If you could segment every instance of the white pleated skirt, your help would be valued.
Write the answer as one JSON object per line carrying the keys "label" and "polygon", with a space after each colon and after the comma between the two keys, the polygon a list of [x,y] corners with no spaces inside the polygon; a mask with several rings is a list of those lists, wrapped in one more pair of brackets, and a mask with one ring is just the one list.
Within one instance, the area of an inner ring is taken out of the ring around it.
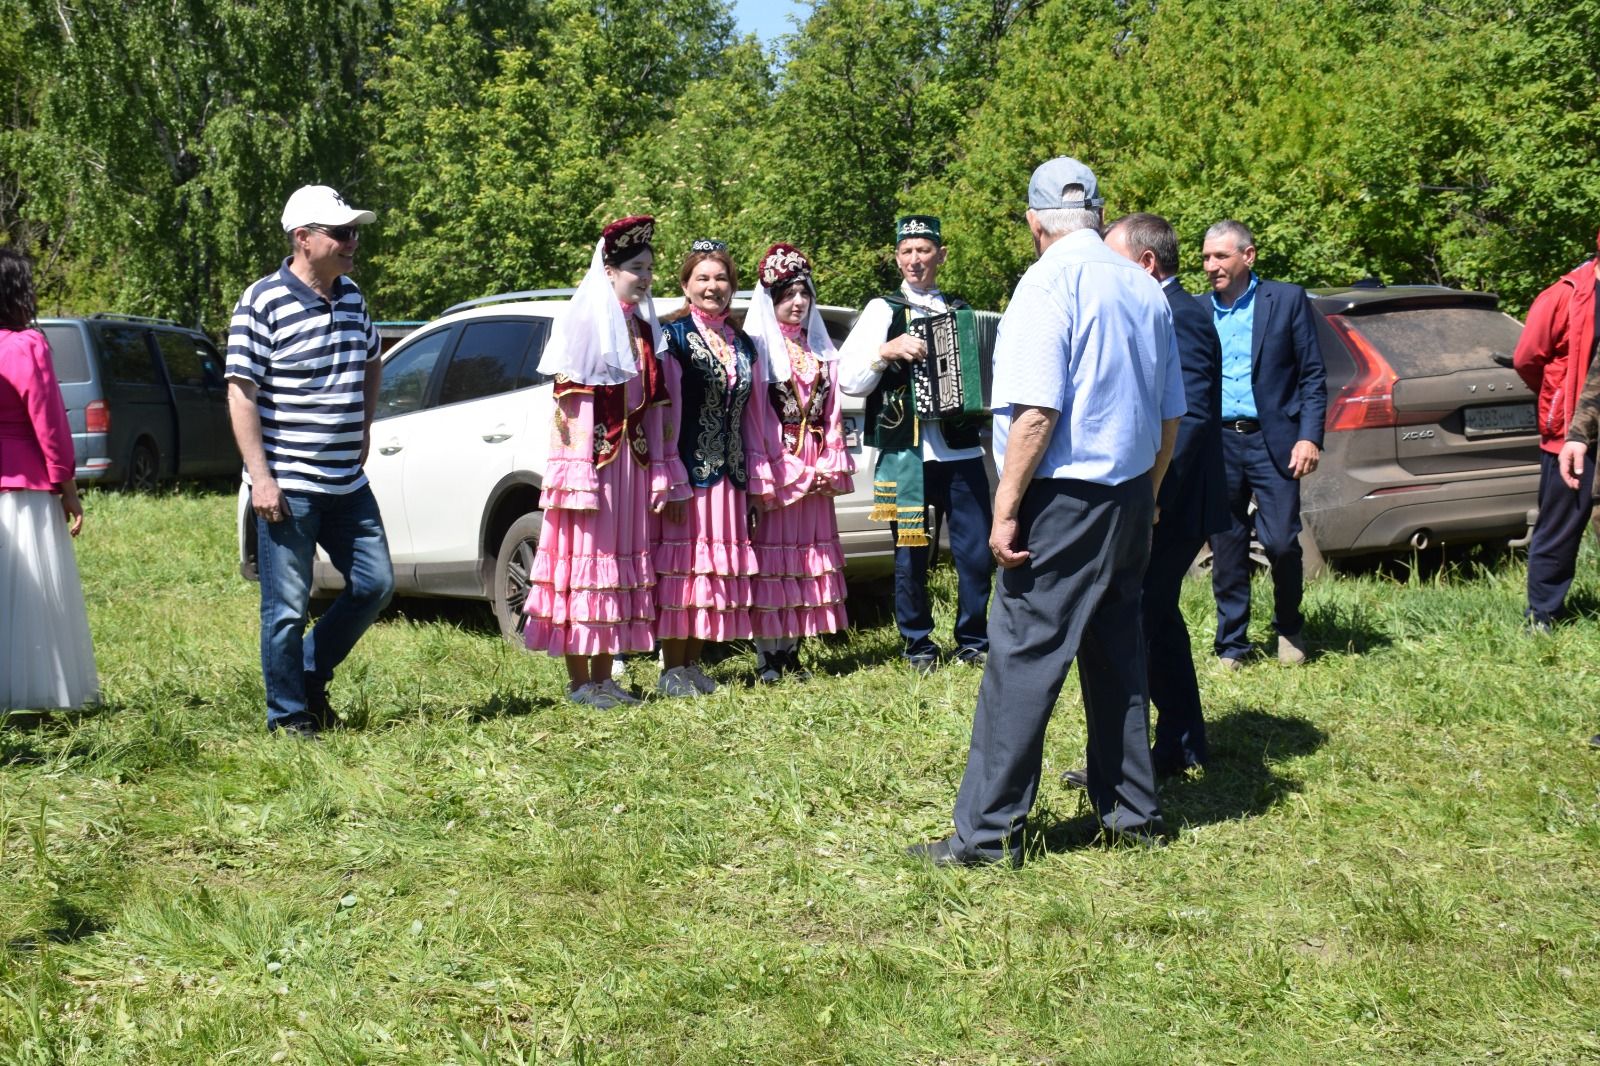
{"label": "white pleated skirt", "polygon": [[0,710],[27,710],[82,707],[98,700],[99,686],[86,610],[72,543],[58,496],[48,492],[27,490],[0,490]]}

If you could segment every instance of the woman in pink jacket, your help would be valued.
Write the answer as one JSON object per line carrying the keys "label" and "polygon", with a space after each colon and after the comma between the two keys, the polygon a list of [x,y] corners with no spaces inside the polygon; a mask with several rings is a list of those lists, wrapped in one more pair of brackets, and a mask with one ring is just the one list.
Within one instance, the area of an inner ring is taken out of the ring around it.
{"label": "woman in pink jacket", "polygon": [[80,707],[98,699],[98,683],[85,606],[71,540],[82,528],[83,512],[75,484],[73,443],[48,345],[41,333],[27,328],[35,312],[30,262],[11,248],[0,248],[0,710]]}

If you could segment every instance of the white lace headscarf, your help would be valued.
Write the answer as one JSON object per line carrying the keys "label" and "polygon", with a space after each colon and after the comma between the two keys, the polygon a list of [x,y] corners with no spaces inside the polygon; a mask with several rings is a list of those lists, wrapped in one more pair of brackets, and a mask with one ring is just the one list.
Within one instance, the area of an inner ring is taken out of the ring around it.
{"label": "white lace headscarf", "polygon": [[[563,314],[557,318],[537,369],[544,374],[559,375],[584,385],[620,385],[639,373],[623,307],[606,272],[604,236],[596,244],[591,263]],[[635,308],[649,330],[656,358],[663,356],[663,336],[652,298],[647,297]]]}
{"label": "white lace headscarf", "polygon": [[811,303],[804,330],[807,348],[822,362],[837,361],[839,354],[832,341],[817,303],[815,286],[812,280],[809,261],[798,250],[787,244],[774,244],[768,251],[761,264],[760,278],[745,321],[745,330],[761,351],[768,382],[789,381],[792,373],[787,344],[776,316],[771,291],[798,277],[803,279],[811,296]]}

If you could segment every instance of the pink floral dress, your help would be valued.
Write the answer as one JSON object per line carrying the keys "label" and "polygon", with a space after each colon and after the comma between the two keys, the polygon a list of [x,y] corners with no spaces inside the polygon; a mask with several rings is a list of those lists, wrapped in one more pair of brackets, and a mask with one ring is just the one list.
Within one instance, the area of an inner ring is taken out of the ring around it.
{"label": "pink floral dress", "polygon": [[855,465],[843,438],[835,362],[821,362],[805,345],[802,326],[781,325],[793,374],[786,387],[781,382],[769,387],[769,401],[782,440],[774,470],[778,486],[770,504],[775,508],[762,516],[754,537],[759,574],[756,579],[754,625],[757,638],[786,639],[842,630],[847,626],[843,561],[832,495],[850,492]]}
{"label": "pink floral dress", "polygon": [[663,360],[673,412],[681,416],[679,442],[693,496],[681,522],[660,521],[660,537],[655,549],[657,629],[660,638],[720,641],[752,638],[753,580],[757,573],[757,558],[751,542],[747,503],[774,497],[769,446],[777,437],[769,404],[757,401],[765,394],[764,376],[752,344],[721,317],[711,318],[694,308],[688,316],[663,325],[669,357]]}
{"label": "pink floral dress", "polygon": [[646,327],[632,312],[628,315],[640,373],[618,386],[585,386],[558,378],[550,454],[543,484],[543,522],[526,601],[525,645],[555,655],[593,656],[653,651],[655,639],[655,564],[652,556],[653,510],[668,500],[688,498],[689,491],[677,448],[663,365],[656,358]]}

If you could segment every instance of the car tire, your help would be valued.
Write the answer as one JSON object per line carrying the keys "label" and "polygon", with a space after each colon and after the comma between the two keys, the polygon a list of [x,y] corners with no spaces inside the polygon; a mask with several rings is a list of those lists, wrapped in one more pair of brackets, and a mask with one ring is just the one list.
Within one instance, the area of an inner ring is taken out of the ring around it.
{"label": "car tire", "polygon": [[495,560],[491,605],[503,637],[510,642],[521,645],[525,620],[523,610],[542,524],[542,513],[532,512],[521,516],[511,525],[502,539]]}
{"label": "car tire", "polygon": [[136,492],[154,492],[159,485],[159,454],[153,445],[144,439],[135,443],[129,458],[124,484],[126,489]]}

